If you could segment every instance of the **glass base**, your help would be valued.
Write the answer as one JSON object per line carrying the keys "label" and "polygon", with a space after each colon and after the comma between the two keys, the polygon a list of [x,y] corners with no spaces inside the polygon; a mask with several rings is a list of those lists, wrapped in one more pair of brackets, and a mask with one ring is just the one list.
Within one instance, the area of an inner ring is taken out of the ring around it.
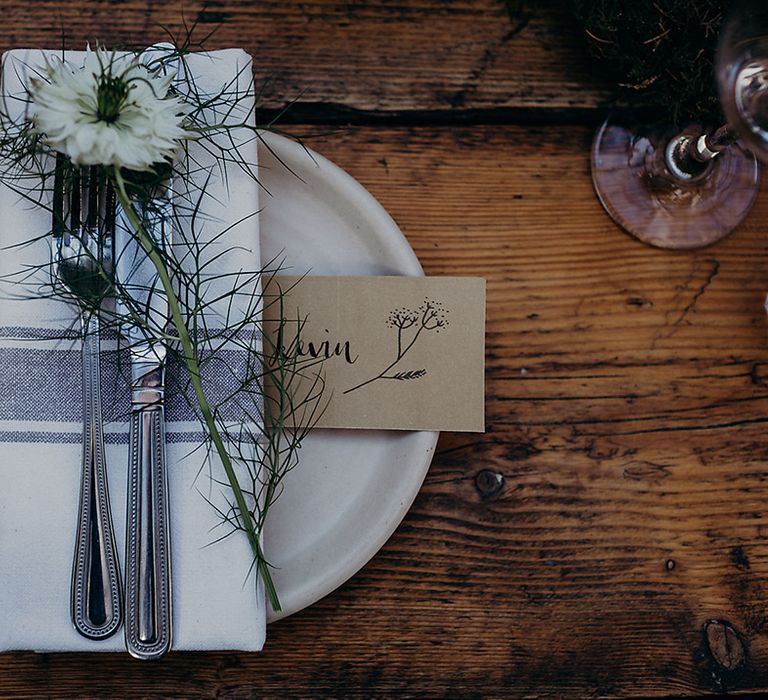
{"label": "glass base", "polygon": [[[674,177],[666,166],[666,145],[681,132],[667,127],[647,127],[616,124],[607,119],[597,132],[592,146],[591,159],[593,184],[599,200],[612,219],[628,232],[647,244],[668,249],[689,249],[707,246],[723,238],[741,222],[751,208],[758,190],[760,167],[754,156],[737,144],[731,146],[716,157],[701,174],[686,181]],[[689,130],[692,136],[700,134],[700,129],[693,127]]]}

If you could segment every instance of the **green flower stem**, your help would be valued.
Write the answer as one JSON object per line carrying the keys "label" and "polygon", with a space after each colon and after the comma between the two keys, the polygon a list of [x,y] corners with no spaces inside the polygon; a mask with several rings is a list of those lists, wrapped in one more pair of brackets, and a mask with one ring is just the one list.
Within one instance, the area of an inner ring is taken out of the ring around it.
{"label": "green flower stem", "polygon": [[200,368],[184,318],[167,269],[161,255],[149,234],[145,231],[142,223],[125,188],[125,183],[118,169],[114,167],[111,171],[118,199],[130,224],[134,229],[137,239],[155,267],[166,294],[172,319],[177,330],[185,362],[200,410],[209,433],[223,466],[238,508],[240,521],[248,539],[259,572],[263,579],[268,597],[273,610],[277,612],[281,610],[280,602],[266,561],[263,555],[258,533],[230,457],[225,446],[202,385]]}

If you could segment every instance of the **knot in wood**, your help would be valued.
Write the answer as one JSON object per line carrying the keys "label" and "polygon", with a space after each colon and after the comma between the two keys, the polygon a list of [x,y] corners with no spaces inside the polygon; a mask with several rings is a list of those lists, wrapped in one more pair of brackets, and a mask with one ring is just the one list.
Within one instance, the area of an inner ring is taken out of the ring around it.
{"label": "knot in wood", "polygon": [[504,486],[504,478],[502,474],[489,469],[482,469],[475,477],[475,486],[480,495],[483,500],[488,500],[493,498],[500,493]]}
{"label": "knot in wood", "polygon": [[733,671],[739,668],[744,664],[746,657],[745,646],[740,634],[726,621],[718,620],[711,620],[704,624],[704,630],[707,647],[712,658],[718,666],[727,671]]}

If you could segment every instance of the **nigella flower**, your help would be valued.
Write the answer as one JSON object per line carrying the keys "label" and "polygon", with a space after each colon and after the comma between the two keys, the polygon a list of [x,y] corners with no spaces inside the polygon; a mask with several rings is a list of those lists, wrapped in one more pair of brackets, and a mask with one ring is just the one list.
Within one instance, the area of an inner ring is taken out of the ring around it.
{"label": "nigella flower", "polygon": [[50,60],[44,75],[32,81],[30,116],[36,129],[51,148],[65,154],[77,165],[108,165],[139,171],[150,170],[154,164],[171,159],[181,140],[192,136],[185,126],[186,104],[168,91],[174,74],[165,75],[142,66],[136,56],[121,56],[98,49],[87,53],[81,64],[75,64],[57,57]]}

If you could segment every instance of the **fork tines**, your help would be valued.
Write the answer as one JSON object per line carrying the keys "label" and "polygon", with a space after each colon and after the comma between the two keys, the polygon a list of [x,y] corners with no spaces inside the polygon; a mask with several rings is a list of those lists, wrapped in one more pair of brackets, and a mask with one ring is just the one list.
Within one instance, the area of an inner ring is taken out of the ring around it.
{"label": "fork tines", "polygon": [[73,233],[82,240],[85,235],[90,235],[97,239],[112,238],[114,232],[116,209],[116,199],[114,190],[108,182],[104,170],[97,166],[84,167],[74,171],[69,184],[65,175],[67,166],[65,156],[57,154],[53,191],[52,212],[52,233],[55,238],[59,239]]}

